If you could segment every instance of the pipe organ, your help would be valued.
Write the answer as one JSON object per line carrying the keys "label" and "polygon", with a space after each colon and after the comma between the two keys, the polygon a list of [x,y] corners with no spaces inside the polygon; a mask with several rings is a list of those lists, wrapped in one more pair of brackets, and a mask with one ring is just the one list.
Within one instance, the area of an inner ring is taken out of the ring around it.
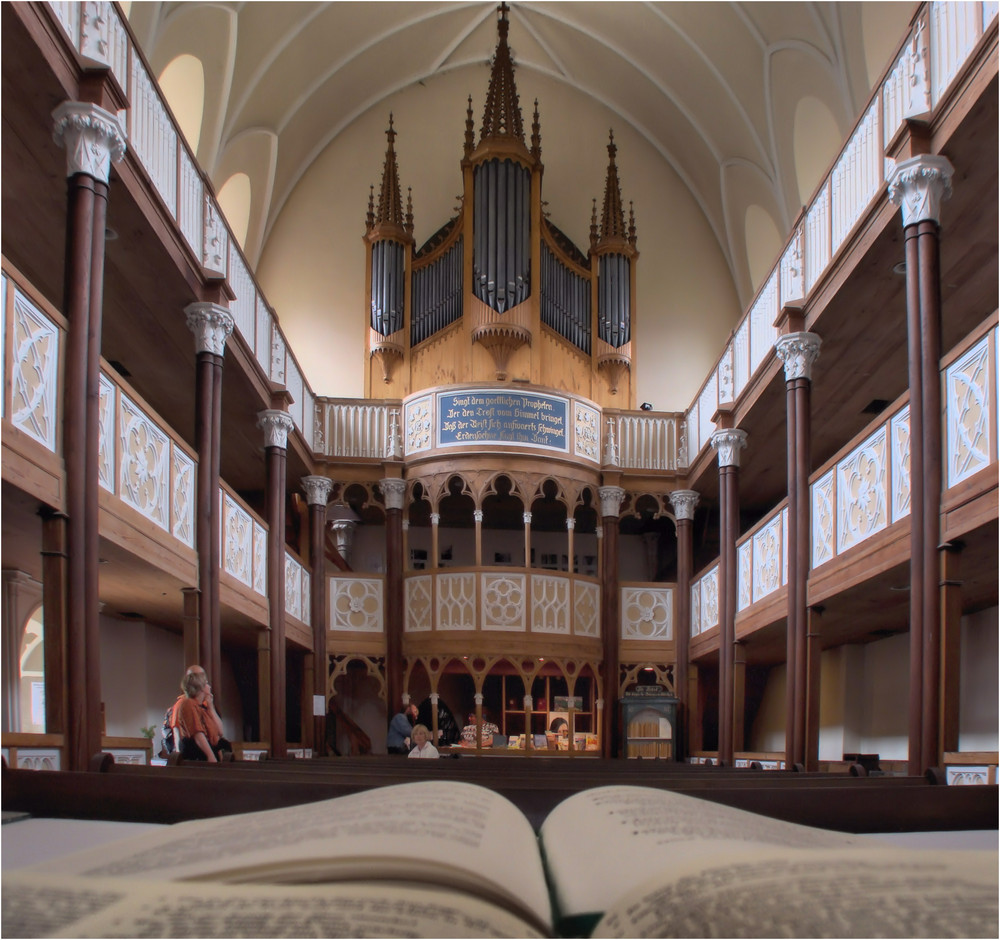
{"label": "pipe organ", "polygon": [[477,145],[469,96],[462,163],[463,189],[458,214],[417,250],[414,243],[412,197],[403,210],[391,114],[377,209],[372,187],[365,235],[370,315],[366,396],[399,399],[430,386],[483,381],[536,385],[583,394],[604,407],[631,409],[637,405],[630,343],[636,324],[635,268],[637,256],[634,211],[626,228],[612,134],[600,220],[595,199],[588,252],[581,251],[542,212],[541,120],[536,100],[530,138],[526,141],[508,38],[507,6],[501,5],[498,18],[498,38]]}

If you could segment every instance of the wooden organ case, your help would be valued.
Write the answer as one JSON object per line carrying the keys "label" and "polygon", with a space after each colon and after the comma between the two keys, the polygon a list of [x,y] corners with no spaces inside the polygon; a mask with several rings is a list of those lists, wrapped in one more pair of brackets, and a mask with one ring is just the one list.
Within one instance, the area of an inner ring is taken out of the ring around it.
{"label": "wooden organ case", "polygon": [[408,196],[404,214],[391,114],[385,161],[377,200],[372,186],[366,225],[368,307],[370,314],[366,398],[400,399],[427,387],[483,381],[541,386],[580,394],[604,407],[633,409],[637,406],[631,341],[636,330],[636,226],[631,205],[627,225],[620,190],[613,134],[608,145],[609,160],[601,211],[594,199],[588,252],[580,251],[542,212],[541,130],[537,100],[527,142],[509,48],[507,6],[501,4],[496,48],[478,143],[475,138],[471,95],[468,102],[463,160],[463,192],[459,213],[417,250],[414,243],[412,196]]}

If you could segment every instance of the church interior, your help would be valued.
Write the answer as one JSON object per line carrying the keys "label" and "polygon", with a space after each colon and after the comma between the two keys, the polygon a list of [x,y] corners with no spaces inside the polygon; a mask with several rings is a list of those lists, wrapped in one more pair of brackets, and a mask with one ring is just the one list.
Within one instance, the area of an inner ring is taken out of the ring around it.
{"label": "church interior", "polygon": [[30,771],[46,782],[117,766],[160,777],[181,771],[164,751],[160,726],[189,664],[204,665],[236,763],[342,760],[357,772],[386,753],[389,720],[411,702],[441,753],[468,774],[547,771],[565,787],[676,764],[758,773],[925,778],[996,801],[998,734],[998,250],[997,3],[421,3],[3,3],[2,365],[3,747],[5,774]]}

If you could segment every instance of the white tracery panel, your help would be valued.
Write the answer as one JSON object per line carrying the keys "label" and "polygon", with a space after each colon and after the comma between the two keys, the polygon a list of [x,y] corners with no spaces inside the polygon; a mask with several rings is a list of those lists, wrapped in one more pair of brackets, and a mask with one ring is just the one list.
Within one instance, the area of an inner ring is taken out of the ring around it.
{"label": "white tracery panel", "polygon": [[738,545],[737,550],[738,578],[738,611],[744,610],[753,603],[753,540],[748,538]]}
{"label": "white tracery panel", "polygon": [[287,349],[284,339],[279,331],[275,328],[270,335],[270,355],[269,376],[274,383],[285,384],[286,380],[286,365]]}
{"label": "white tracery panel", "polygon": [[330,629],[341,631],[372,633],[381,633],[383,629],[384,589],[381,579],[351,578],[332,577],[330,581]]}
{"label": "white tracery panel", "polygon": [[172,496],[171,507],[172,513],[171,531],[176,538],[189,547],[193,547],[194,543],[195,464],[193,460],[175,444],[172,448]]}
{"label": "white tracery panel", "polygon": [[909,515],[911,503],[910,470],[910,445],[909,406],[905,406],[890,419],[891,495],[892,523]]}
{"label": "white tracery panel", "polygon": [[482,595],[481,604],[483,629],[524,632],[526,628],[526,580],[524,574],[502,574],[482,573]]}
{"label": "white tracery panel", "polygon": [[574,580],[574,634],[578,636],[596,637],[600,636],[600,587],[594,583]]}
{"label": "white tracery panel", "polygon": [[170,531],[169,518],[169,469],[170,439],[148,416],[125,395],[120,394],[120,421],[118,442],[120,458],[118,495],[121,499],[166,531]]}
{"label": "white tracery panel", "polygon": [[829,262],[830,258],[829,207],[829,182],[828,180],[816,197],[806,216],[805,241],[806,263],[806,292],[810,291]]}
{"label": "white tracery panel", "polygon": [[632,587],[622,587],[621,592],[621,636],[622,640],[669,641],[673,639],[673,592],[670,588]]}
{"label": "white tracery panel", "polygon": [[569,578],[544,575],[531,575],[531,629],[532,633],[570,634],[569,585]]}
{"label": "white tracery panel", "polygon": [[115,414],[116,386],[103,372],[99,379],[100,386],[99,397],[99,443],[98,472],[100,485],[110,493],[115,493]]}
{"label": "white tracery panel", "polygon": [[574,401],[574,424],[575,428],[574,443],[574,452],[576,456],[595,461],[600,459],[600,413],[595,409],[578,402]]}
{"label": "white tracery panel", "polygon": [[433,615],[431,588],[432,581],[430,575],[409,576],[405,582],[405,632],[431,632]]}
{"label": "white tracery panel", "polygon": [[745,317],[739,325],[733,338],[732,346],[733,352],[733,399],[738,398],[748,384],[750,376],[750,326],[749,319]]}
{"label": "white tracery panel", "polygon": [[694,582],[690,588],[690,619],[691,625],[690,632],[691,636],[697,635],[701,629],[701,587],[700,582]]}
{"label": "white tracery panel", "polygon": [[223,558],[223,566],[225,571],[247,586],[253,586],[253,570],[254,530],[252,518],[229,494],[223,491],[223,535],[224,539]]}
{"label": "white tracery panel", "polygon": [[475,630],[476,623],[475,575],[470,573],[450,573],[436,575],[437,602],[437,630]]}
{"label": "white tracery panel", "polygon": [[782,527],[782,518],[779,514],[753,535],[753,601],[755,602],[781,588],[783,567],[782,560],[783,550]]}
{"label": "white tracery panel", "polygon": [[405,453],[410,454],[429,449],[433,446],[433,405],[432,396],[428,395],[405,403]]}
{"label": "white tracery panel", "polygon": [[985,337],[946,370],[945,379],[947,436],[947,486],[951,487],[989,465],[991,457],[991,437],[990,406],[993,396],[991,386],[993,371],[990,362],[988,337]]}
{"label": "white tracery panel", "polygon": [[253,588],[255,592],[263,596],[267,597],[267,557],[268,553],[267,536],[267,531],[265,527],[255,521],[253,521],[253,558],[252,562],[253,578]]}
{"label": "white tracery panel", "polygon": [[301,614],[300,619],[305,624],[311,626],[311,594],[310,590],[311,580],[311,573],[304,567],[300,565],[301,583]]}
{"label": "white tracery panel", "polygon": [[56,406],[58,385],[59,329],[27,298],[19,290],[15,290],[12,359],[11,420],[14,425],[51,451],[56,452],[57,421]]}
{"label": "white tracery panel", "polygon": [[285,612],[295,618],[302,620],[301,570],[297,561],[286,551],[285,562]]}
{"label": "white tracery panel", "polygon": [[989,784],[989,765],[981,766],[952,766],[946,767],[946,775],[947,785],[952,786],[985,785]]}
{"label": "white tracery panel", "polygon": [[837,465],[837,549],[838,553],[858,544],[888,525],[887,498],[887,439],[886,427],[882,426]]}
{"label": "white tracery panel", "polygon": [[[699,615],[697,623],[697,630],[694,629],[694,619],[692,619],[692,634],[701,633],[719,624],[719,606],[718,565],[716,565],[701,578],[694,586],[699,593],[697,608]],[[692,612],[696,604],[692,603]]]}
{"label": "white tracery panel", "polygon": [[229,236],[220,211],[210,194],[206,192],[204,202],[204,227],[202,264],[208,274],[225,277],[227,273]]}
{"label": "white tracery panel", "polygon": [[811,488],[812,568],[816,568],[834,557],[835,529],[835,521],[833,491],[834,470],[831,470],[822,477],[814,482]]}

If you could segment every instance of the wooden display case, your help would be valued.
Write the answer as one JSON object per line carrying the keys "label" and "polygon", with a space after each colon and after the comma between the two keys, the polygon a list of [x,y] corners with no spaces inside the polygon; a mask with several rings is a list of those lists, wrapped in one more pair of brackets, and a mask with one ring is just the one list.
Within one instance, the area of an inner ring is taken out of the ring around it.
{"label": "wooden display case", "polygon": [[674,744],[675,739],[677,699],[660,686],[637,686],[621,698],[624,755],[628,758],[638,758],[674,760],[676,755]]}

